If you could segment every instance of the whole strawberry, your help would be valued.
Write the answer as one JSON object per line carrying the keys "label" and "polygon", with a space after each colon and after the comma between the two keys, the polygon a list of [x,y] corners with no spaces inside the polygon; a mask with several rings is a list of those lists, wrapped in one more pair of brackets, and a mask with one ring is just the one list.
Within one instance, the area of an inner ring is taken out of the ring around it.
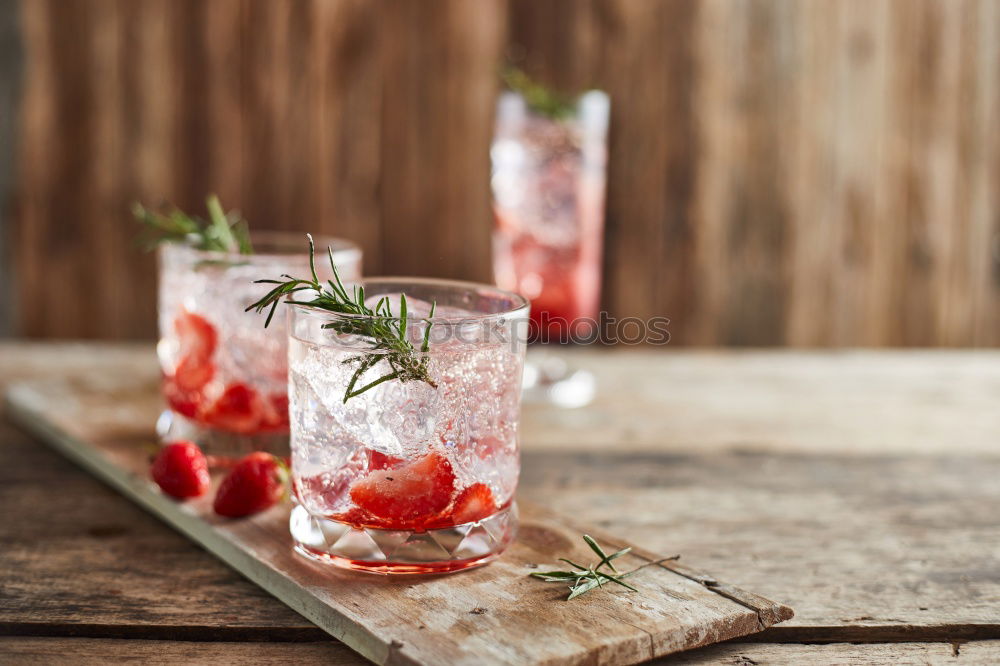
{"label": "whole strawberry", "polygon": [[263,452],[255,452],[244,457],[236,464],[222,482],[215,497],[213,508],[217,514],[227,517],[241,517],[262,511],[272,506],[283,497],[288,476],[287,468],[281,460],[270,454]]}
{"label": "whole strawberry", "polygon": [[203,495],[209,489],[210,479],[207,460],[198,446],[189,440],[179,440],[163,446],[151,465],[151,475],[163,492],[175,498],[182,499]]}

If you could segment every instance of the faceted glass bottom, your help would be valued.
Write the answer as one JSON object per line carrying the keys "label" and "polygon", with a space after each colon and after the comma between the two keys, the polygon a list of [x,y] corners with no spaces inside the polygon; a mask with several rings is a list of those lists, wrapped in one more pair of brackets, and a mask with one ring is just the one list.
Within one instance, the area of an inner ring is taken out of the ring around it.
{"label": "faceted glass bottom", "polygon": [[253,434],[239,434],[206,427],[166,408],[161,414],[157,422],[157,433],[162,441],[185,439],[193,441],[208,455],[220,457],[241,457],[255,451],[265,451],[280,457],[289,457],[289,433],[268,432]]}
{"label": "faceted glass bottom", "polygon": [[420,531],[361,528],[311,514],[301,505],[294,506],[290,518],[290,530],[299,553],[316,560],[348,569],[387,574],[445,573],[483,565],[495,559],[513,540],[517,524],[516,503],[483,520],[447,528]]}

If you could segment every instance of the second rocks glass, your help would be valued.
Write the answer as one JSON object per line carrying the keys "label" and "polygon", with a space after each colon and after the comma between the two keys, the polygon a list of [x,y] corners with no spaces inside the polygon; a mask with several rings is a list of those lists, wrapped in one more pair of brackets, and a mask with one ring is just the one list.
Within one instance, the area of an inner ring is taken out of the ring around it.
{"label": "second rocks glass", "polygon": [[[161,418],[158,430],[163,437],[196,439],[209,453],[236,454],[258,449],[287,454],[288,427],[287,370],[287,336],[281,325],[264,330],[258,315],[243,310],[258,298],[261,287],[252,281],[285,273],[301,273],[309,270],[309,258],[302,234],[261,232],[250,234],[256,251],[253,255],[199,250],[181,243],[166,243],[159,248],[159,286],[158,311],[160,338],[157,349],[162,373],[162,390],[169,408]],[[329,245],[344,279],[358,279],[361,274],[361,250],[351,242],[334,239],[320,239],[324,246]]]}

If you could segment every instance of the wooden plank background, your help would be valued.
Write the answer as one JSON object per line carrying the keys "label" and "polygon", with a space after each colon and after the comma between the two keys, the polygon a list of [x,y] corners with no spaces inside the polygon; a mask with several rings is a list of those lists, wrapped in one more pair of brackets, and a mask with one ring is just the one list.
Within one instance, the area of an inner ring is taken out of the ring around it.
{"label": "wooden plank background", "polygon": [[327,232],[354,238],[364,247],[366,270],[490,280],[488,160],[497,67],[509,53],[542,79],[568,89],[591,84],[608,90],[613,100],[603,306],[614,316],[670,316],[673,345],[1000,345],[1000,4],[990,0],[855,0],[804,2],[793,0],[432,0],[21,0],[24,65],[9,246],[15,262],[14,331],[30,336],[144,338],[154,334],[154,266],[133,247],[128,202],[169,200],[194,209],[211,190],[262,227]]}

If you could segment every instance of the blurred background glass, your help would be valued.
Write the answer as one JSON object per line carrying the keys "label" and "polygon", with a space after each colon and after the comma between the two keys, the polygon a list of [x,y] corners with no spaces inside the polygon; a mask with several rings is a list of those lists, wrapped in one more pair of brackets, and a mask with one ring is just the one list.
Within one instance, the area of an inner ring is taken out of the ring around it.
{"label": "blurred background glass", "polygon": [[495,225],[493,237],[493,265],[498,286],[527,296],[532,302],[531,319],[537,335],[545,341],[568,341],[570,334],[589,336],[598,318],[606,177],[606,141],[610,101],[604,93],[592,90],[561,109],[544,113],[531,107],[521,93],[510,91],[502,94],[497,108],[496,131],[491,151]]}
{"label": "blurred background glass", "polygon": [[[531,339],[552,344],[595,339],[597,333],[605,198],[609,99],[602,91],[591,91],[562,100],[518,70],[508,70],[506,78],[515,89],[501,94],[497,109],[496,128],[491,151],[493,204],[494,208],[493,263],[497,285],[531,299]],[[587,405],[593,399],[596,381],[591,373],[572,367],[561,357],[536,354],[524,367],[525,399],[576,407]]]}

